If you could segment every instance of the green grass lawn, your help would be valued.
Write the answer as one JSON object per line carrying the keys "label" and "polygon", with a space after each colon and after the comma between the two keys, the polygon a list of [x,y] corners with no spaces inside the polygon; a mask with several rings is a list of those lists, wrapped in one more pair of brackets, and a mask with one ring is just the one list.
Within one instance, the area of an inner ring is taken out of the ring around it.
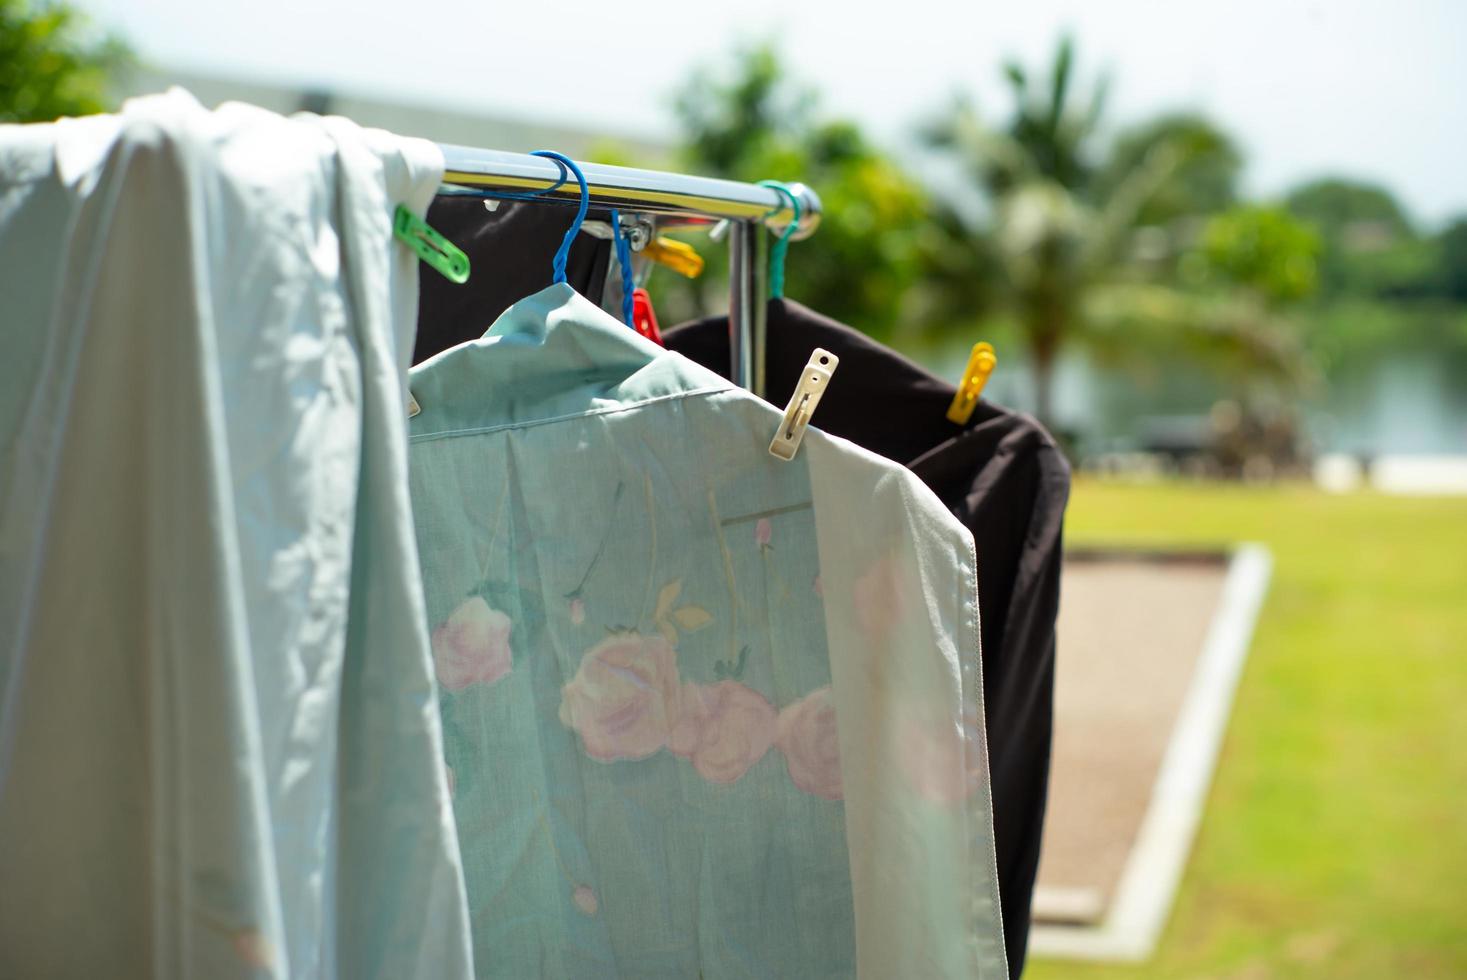
{"label": "green grass lawn", "polygon": [[1124,978],[1371,978],[1467,977],[1467,499],[1405,499],[1371,495],[1328,496],[1302,486],[1264,489],[1173,484],[1142,486],[1081,480],[1075,486],[1066,529],[1070,544],[1193,545],[1253,540],[1265,543],[1276,558],[1273,579],[1242,680],[1202,824],[1175,907],[1157,952],[1146,964],[1101,966],[1037,959],[1024,974],[1030,980]]}

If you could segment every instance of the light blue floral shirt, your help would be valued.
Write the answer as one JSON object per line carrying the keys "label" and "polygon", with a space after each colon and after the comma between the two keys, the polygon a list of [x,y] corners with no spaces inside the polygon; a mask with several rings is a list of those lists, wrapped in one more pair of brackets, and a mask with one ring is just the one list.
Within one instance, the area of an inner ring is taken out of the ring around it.
{"label": "light blue floral shirt", "polygon": [[767,452],[781,412],[678,355],[647,342],[563,284],[517,303],[480,339],[445,352],[412,371],[411,484],[454,804],[469,898],[477,975],[485,978],[1004,977],[981,701],[976,576],[971,537],[906,470],[812,429],[792,463]]}

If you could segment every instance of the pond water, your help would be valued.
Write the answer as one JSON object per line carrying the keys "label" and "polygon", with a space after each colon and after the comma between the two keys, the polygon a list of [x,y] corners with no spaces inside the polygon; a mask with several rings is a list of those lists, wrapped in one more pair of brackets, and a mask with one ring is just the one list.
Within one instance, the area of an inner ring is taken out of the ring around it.
{"label": "pond water", "polygon": [[[1313,450],[1372,456],[1389,453],[1422,454],[1467,454],[1467,364],[1423,353],[1401,353],[1378,363],[1332,373],[1302,403],[1305,427]],[[1056,426],[1068,433],[1087,452],[1136,450],[1140,432],[1156,420],[1204,416],[1215,402],[1231,396],[1226,386],[1201,370],[1184,365],[1138,373],[1102,367],[1080,354],[1062,358],[1054,381]],[[1030,412],[1034,407],[1032,380],[1024,359],[1000,352],[1000,365],[984,395],[996,403]],[[918,352],[917,359],[942,376],[956,381],[962,370],[967,352]]]}

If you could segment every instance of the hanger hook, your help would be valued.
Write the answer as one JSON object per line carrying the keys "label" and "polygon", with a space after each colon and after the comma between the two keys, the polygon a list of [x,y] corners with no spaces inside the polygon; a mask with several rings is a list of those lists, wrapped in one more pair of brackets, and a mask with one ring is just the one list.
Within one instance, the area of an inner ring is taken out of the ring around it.
{"label": "hanger hook", "polygon": [[613,208],[610,213],[614,244],[621,277],[622,291],[621,303],[622,307],[622,318],[628,327],[634,327],[634,296],[635,282],[632,267],[632,252],[630,242],[621,225],[621,216],[618,210]]}
{"label": "hanger hook", "polygon": [[[770,252],[769,285],[769,295],[772,300],[782,298],[784,294],[785,262],[790,240],[798,229],[802,213],[802,206],[799,198],[787,184],[776,180],[761,180],[758,185],[774,190],[789,202],[793,212],[793,218],[781,234]],[[769,214],[777,213],[779,208]]]}
{"label": "hanger hook", "polygon": [[[579,184],[580,192],[580,200],[576,215],[553,259],[553,283],[558,284],[567,282],[566,269],[570,247],[580,230],[587,213],[589,204],[589,188],[583,172],[575,162],[565,155],[555,151],[545,150],[535,150],[531,155],[551,159],[574,174]],[[564,183],[563,176],[560,183]]]}

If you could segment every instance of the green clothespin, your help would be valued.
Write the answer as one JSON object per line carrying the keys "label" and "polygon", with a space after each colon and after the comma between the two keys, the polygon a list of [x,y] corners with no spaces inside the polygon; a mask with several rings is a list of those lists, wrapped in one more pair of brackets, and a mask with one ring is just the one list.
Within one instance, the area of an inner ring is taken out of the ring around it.
{"label": "green clothespin", "polygon": [[414,214],[403,205],[399,205],[395,212],[393,227],[394,236],[406,244],[426,263],[456,284],[462,284],[468,280],[470,273],[470,263],[466,254],[429,225],[425,220]]}

